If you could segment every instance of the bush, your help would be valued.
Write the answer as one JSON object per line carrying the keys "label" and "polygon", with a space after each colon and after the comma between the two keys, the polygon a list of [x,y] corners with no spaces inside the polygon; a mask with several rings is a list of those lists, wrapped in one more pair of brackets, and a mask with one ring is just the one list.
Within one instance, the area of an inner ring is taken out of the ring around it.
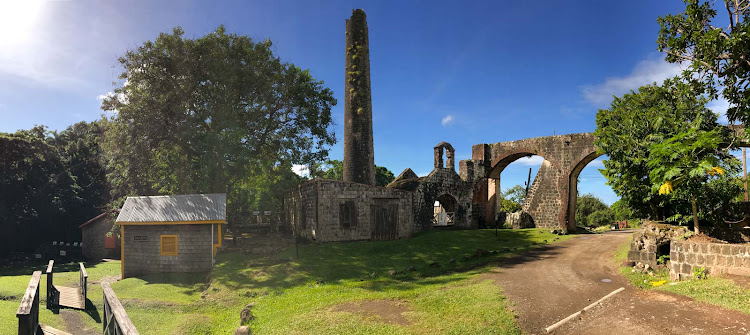
{"label": "bush", "polygon": [[608,208],[604,208],[606,209],[601,209],[594,212],[590,214],[587,218],[587,226],[599,226],[608,225],[614,222],[614,214],[612,210]]}

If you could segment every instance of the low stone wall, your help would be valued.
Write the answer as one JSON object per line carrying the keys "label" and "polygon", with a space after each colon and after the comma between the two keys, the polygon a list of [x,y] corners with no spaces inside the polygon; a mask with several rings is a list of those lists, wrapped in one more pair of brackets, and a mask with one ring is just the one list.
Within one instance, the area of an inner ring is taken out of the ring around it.
{"label": "low stone wall", "polygon": [[739,245],[715,243],[692,243],[688,241],[672,241],[670,251],[670,274],[671,280],[680,280],[691,278],[695,267],[702,267],[707,269],[709,275],[722,274],[729,274],[746,276],[750,276],[750,244],[743,244]]}
{"label": "low stone wall", "polygon": [[636,263],[640,262],[654,268],[658,265],[657,260],[659,254],[666,255],[672,251],[670,243],[684,237],[688,232],[686,227],[675,226],[666,224],[658,224],[650,222],[646,222],[639,231],[634,234],[630,249],[628,253],[628,261]]}

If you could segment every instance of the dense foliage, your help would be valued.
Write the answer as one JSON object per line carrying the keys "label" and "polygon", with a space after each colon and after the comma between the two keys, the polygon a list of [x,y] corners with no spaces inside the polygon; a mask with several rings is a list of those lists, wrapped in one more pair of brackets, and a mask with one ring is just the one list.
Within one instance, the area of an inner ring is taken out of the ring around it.
{"label": "dense foliage", "polygon": [[[577,226],[595,226],[604,225],[612,223],[614,216],[610,208],[606,204],[593,194],[585,194],[577,196],[575,219]],[[588,218],[592,215],[592,214],[600,212],[603,212],[598,214],[593,221]],[[609,220],[603,221],[605,217]]]}
{"label": "dense foliage", "polygon": [[[717,98],[720,93],[730,104],[727,114],[730,121],[740,121],[747,127],[750,123],[750,93],[747,89],[750,84],[750,24],[750,3],[744,0],[703,1],[698,0],[684,0],[686,6],[684,12],[658,18],[661,28],[657,42],[660,51],[666,52],[668,62],[681,62],[689,65],[684,72],[683,79],[692,83],[695,87],[705,91],[711,99]],[[719,20],[715,20],[719,9],[723,13]],[[720,26],[715,21],[726,22],[726,25]]]}
{"label": "dense foliage", "polygon": [[[343,180],[343,162],[340,160],[328,160],[322,164],[317,164],[317,168],[311,174],[315,177],[336,180]],[[381,166],[376,166],[375,173],[376,173],[375,177],[376,185],[381,186],[386,186],[395,179],[394,175],[388,168]]]}
{"label": "dense foliage", "polygon": [[510,213],[516,212],[522,209],[523,204],[526,195],[526,191],[524,187],[520,185],[516,185],[510,188],[509,188],[502,192],[501,197],[499,212],[503,212]]}
{"label": "dense foliage", "polygon": [[42,126],[10,134],[0,134],[0,184],[0,255],[13,251],[31,251],[38,247],[40,243],[54,240],[76,241],[81,238],[78,226],[94,216],[99,214],[109,201],[109,190],[102,164],[100,143],[106,124],[106,120],[89,123],[77,123],[58,133],[48,131]]}
{"label": "dense foliage", "polygon": [[162,34],[154,41],[148,41],[118,59],[124,70],[119,77],[124,82],[103,101],[102,109],[116,113],[106,137],[109,174],[115,199],[134,194],[143,195],[193,193],[227,193],[229,222],[242,217],[245,212],[255,209],[280,209],[281,193],[298,181],[291,171],[291,165],[320,161],[327,157],[328,147],[336,141],[330,128],[332,124],[331,109],[336,102],[331,91],[306,70],[282,61],[274,54],[271,41],[255,42],[248,37],[225,33],[223,26],[205,36],[195,39],[184,38],[179,26],[170,34]]}
{"label": "dense foliage", "polygon": [[639,88],[638,92],[632,92],[621,97],[615,97],[609,109],[599,111],[597,115],[596,144],[602,153],[610,157],[604,161],[605,168],[602,172],[613,190],[638,217],[650,217],[654,219],[661,220],[680,212],[680,204],[674,203],[669,195],[660,195],[652,187],[653,183],[651,174],[652,168],[647,165],[653,146],[684,132],[687,125],[691,125],[692,131],[712,131],[718,127],[717,116],[705,107],[707,100],[699,95],[690,85],[671,79],[665,81],[663,85],[649,85]]}

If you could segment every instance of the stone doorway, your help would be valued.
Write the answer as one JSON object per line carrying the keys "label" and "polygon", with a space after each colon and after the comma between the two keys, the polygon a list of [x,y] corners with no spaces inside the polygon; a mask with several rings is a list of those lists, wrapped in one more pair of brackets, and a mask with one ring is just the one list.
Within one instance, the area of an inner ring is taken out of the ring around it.
{"label": "stone doorway", "polygon": [[451,226],[455,224],[456,199],[452,196],[448,194],[443,194],[436,199],[433,206],[433,226],[437,227],[446,226]]}

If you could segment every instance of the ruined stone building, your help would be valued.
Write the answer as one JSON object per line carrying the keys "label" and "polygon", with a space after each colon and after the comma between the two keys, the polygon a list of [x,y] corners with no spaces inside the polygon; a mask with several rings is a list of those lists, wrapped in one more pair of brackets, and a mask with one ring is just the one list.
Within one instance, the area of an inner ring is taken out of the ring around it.
{"label": "ruined stone building", "polygon": [[490,144],[477,144],[472,147],[472,159],[459,161],[459,172],[456,172],[455,150],[449,143],[441,142],[434,147],[434,168],[427,176],[419,177],[410,169],[404,170],[395,180],[385,187],[375,186],[375,175],[368,31],[365,12],[358,8],[346,22],[346,36],[343,181],[316,179],[303,183],[287,195],[284,205],[284,228],[306,239],[317,241],[384,240],[410,237],[414,233],[434,229],[468,229],[499,225],[500,173],[511,163],[520,158],[537,154],[545,159],[531,186],[521,212],[508,215],[513,221],[514,228],[533,227],[558,228],[565,231],[575,229],[575,205],[577,194],[576,181],[582,169],[598,155],[592,133],[561,135]]}
{"label": "ruined stone building", "polygon": [[[299,236],[315,241],[386,240],[408,237],[416,232],[432,228],[434,223],[440,226],[469,227],[471,222],[471,183],[462,180],[455,171],[454,151],[451,145],[444,142],[435,147],[435,168],[428,176],[420,178],[408,168],[399,177],[386,187],[375,186],[375,172],[373,140],[368,31],[365,12],[358,8],[346,22],[345,115],[343,181],[315,179],[302,184],[288,195],[285,202],[285,224]],[[447,149],[448,167],[443,166],[443,149]]]}

